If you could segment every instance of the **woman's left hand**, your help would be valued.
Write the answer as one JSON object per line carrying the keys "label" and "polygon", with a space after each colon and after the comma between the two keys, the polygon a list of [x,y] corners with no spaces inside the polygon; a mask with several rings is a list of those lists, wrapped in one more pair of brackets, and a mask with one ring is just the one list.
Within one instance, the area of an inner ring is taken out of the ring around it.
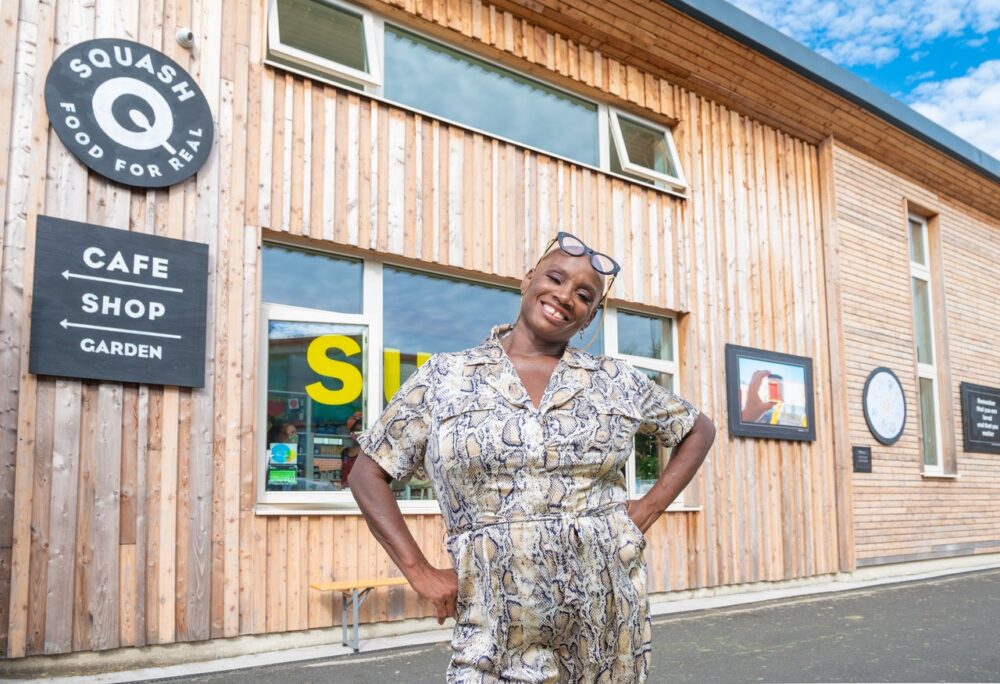
{"label": "woman's left hand", "polygon": [[644,499],[629,501],[627,508],[628,514],[633,523],[645,534],[648,529],[654,524],[662,511],[651,510],[647,504],[644,504]]}

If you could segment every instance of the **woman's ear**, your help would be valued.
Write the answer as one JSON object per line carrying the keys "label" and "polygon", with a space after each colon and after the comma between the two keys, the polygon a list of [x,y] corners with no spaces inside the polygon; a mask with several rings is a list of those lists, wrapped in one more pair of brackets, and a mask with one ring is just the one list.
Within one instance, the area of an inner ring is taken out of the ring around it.
{"label": "woman's ear", "polygon": [[533,277],[534,268],[527,272],[523,278],[520,284],[520,293],[523,297]]}

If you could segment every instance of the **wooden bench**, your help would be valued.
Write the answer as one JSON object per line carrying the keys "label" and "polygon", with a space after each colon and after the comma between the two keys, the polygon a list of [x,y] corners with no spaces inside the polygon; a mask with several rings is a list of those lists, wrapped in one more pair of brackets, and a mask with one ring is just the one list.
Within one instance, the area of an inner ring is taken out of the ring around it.
{"label": "wooden bench", "polygon": [[[383,587],[405,585],[409,583],[404,577],[373,579],[361,581],[311,582],[309,587],[320,591],[342,591],[342,645],[351,646],[356,654],[359,650],[359,608],[368,594],[373,589]],[[348,641],[347,623],[348,601],[349,597],[353,607],[353,640]]]}

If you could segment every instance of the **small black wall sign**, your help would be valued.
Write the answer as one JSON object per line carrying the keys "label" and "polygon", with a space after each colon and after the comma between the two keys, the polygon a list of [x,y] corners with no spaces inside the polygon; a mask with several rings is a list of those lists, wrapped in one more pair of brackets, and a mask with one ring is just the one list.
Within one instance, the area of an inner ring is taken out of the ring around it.
{"label": "small black wall sign", "polygon": [[995,453],[1000,454],[1000,389],[987,387],[963,382],[960,386],[960,390],[963,418],[963,434],[964,450],[970,452]]}
{"label": "small black wall sign", "polygon": [[208,245],[38,216],[29,363],[30,373],[126,382],[193,387],[204,386],[208,252]]}
{"label": "small black wall sign", "polygon": [[211,150],[214,133],[212,115],[205,97],[190,75],[179,65],[161,52],[133,41],[117,39],[97,39],[74,45],[61,54],[50,67],[45,86],[45,102],[51,124],[60,139],[80,161],[97,173],[113,181],[127,185],[150,188],[168,187],[187,179],[205,163]]}
{"label": "small black wall sign", "polygon": [[853,472],[868,473],[872,473],[872,452],[870,447],[860,447],[856,446],[852,448]]}

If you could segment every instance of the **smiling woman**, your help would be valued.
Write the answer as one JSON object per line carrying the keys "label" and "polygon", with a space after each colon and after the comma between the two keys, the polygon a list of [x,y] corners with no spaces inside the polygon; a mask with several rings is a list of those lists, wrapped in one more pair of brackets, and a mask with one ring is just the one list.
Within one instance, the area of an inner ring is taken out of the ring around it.
{"label": "smiling woman", "polygon": [[[567,233],[559,233],[521,281],[519,314],[514,325],[497,325],[485,341],[465,351],[432,355],[406,381],[359,442],[363,454],[353,468],[350,486],[371,530],[416,591],[434,605],[439,621],[457,616],[447,681],[573,681],[644,682],[649,666],[650,628],[643,535],[695,474],[714,438],[714,425],[688,403],[623,360],[594,356],[568,345],[570,339],[593,321],[606,294],[605,277],[617,275],[619,264]],[[404,521],[393,494],[392,482],[428,477],[436,490],[447,533],[446,544],[453,568],[439,569],[430,564]],[[666,447],[677,447],[673,457],[640,499],[630,503],[627,473],[637,432],[647,435]],[[455,308],[460,319],[471,308],[464,301]]]}

